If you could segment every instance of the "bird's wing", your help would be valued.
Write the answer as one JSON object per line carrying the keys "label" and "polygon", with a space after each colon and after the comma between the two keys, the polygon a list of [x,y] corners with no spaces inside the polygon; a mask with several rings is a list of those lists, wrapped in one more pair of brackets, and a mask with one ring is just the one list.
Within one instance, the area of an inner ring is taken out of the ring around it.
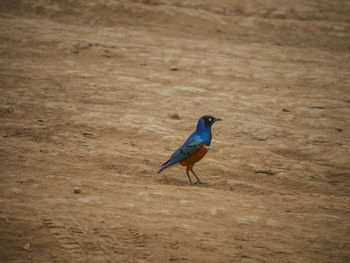
{"label": "bird's wing", "polygon": [[191,156],[193,154],[198,151],[200,147],[203,142],[202,138],[199,136],[191,136],[184,144],[176,150],[170,158],[168,162],[163,165],[165,165],[169,166],[176,163],[180,162]]}

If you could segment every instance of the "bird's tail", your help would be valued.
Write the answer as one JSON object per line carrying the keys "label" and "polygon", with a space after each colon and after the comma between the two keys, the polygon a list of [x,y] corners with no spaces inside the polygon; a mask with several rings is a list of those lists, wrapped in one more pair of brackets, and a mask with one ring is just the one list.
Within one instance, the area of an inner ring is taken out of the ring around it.
{"label": "bird's tail", "polygon": [[161,168],[157,173],[160,174],[163,170],[167,168],[169,166],[165,166]]}
{"label": "bird's tail", "polygon": [[157,172],[159,174],[160,173],[165,169],[171,165],[173,164],[168,162],[171,160],[168,160],[168,161],[162,164],[162,168]]}

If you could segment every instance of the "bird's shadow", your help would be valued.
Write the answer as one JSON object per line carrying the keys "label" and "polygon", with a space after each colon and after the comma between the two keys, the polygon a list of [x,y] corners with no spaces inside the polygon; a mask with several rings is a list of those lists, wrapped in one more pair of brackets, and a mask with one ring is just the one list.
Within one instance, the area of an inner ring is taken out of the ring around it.
{"label": "bird's shadow", "polygon": [[[174,178],[169,176],[164,176],[156,180],[158,181],[158,182],[165,185],[180,186],[191,186],[186,176],[185,175],[183,179]],[[204,187],[208,184],[194,184],[194,186],[199,187],[197,186]]]}

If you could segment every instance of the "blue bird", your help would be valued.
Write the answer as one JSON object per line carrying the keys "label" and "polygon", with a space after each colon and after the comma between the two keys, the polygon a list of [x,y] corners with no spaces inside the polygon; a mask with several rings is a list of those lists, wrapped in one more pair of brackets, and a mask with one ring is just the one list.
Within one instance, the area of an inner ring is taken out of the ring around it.
{"label": "blue bird", "polygon": [[194,184],[202,183],[199,178],[195,173],[193,169],[194,164],[203,158],[208,151],[211,143],[212,135],[211,128],[213,124],[217,121],[221,121],[221,119],[209,115],[205,115],[200,118],[198,122],[196,131],[192,133],[190,137],[185,141],[185,143],[174,152],[168,161],[162,164],[162,168],[158,171],[158,174],[162,172],[165,169],[179,162],[182,166],[186,166],[186,174],[189,180],[190,185],[194,186],[193,185],[189,172],[190,170],[198,181]]}

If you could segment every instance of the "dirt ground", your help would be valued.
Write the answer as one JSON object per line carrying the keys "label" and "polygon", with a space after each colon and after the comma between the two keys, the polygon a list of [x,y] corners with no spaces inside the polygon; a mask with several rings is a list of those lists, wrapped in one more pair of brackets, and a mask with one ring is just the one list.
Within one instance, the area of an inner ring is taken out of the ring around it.
{"label": "dirt ground", "polygon": [[[0,8],[0,262],[284,262],[350,262],[350,2],[346,0],[312,0],[308,1],[254,0],[237,1],[229,0],[149,0],[137,1],[89,0],[43,0],[11,1],[1,0]],[[213,141],[207,156],[194,167],[205,185],[190,187],[183,166],[174,166],[157,175],[158,168],[194,130],[199,116],[210,114],[224,119],[213,126]]]}

